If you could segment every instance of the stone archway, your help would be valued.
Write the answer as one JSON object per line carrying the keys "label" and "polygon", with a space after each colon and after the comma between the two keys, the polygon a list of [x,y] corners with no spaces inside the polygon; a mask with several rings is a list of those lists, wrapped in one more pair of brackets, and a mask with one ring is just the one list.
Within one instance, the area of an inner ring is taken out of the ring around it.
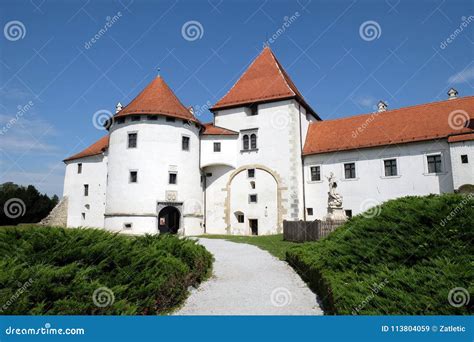
{"label": "stone archway", "polygon": [[283,229],[283,215],[286,214],[286,210],[282,204],[282,191],[287,190],[287,187],[283,187],[281,178],[278,173],[263,165],[257,164],[248,164],[240,167],[236,169],[231,173],[224,189],[221,190],[226,191],[225,206],[225,215],[226,231],[229,235],[231,232],[231,197],[231,185],[232,181],[239,173],[249,169],[256,169],[264,171],[271,175],[274,179],[276,183],[277,187],[277,233],[282,233]]}

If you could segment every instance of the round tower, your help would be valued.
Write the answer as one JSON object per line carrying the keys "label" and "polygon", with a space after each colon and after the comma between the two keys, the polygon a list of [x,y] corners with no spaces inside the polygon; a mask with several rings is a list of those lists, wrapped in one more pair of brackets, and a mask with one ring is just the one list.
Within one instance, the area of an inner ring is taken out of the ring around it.
{"label": "round tower", "polygon": [[161,77],[157,77],[134,99],[125,107],[118,110],[109,126],[110,138],[108,157],[108,172],[105,217],[105,229],[134,234],[171,232],[186,235],[202,234],[202,203],[203,195],[199,162],[199,135],[202,125],[179,100]]}

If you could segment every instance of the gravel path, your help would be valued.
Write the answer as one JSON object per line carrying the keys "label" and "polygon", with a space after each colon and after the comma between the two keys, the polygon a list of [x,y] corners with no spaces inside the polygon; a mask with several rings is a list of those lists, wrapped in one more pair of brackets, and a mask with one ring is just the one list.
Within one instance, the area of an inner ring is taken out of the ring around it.
{"label": "gravel path", "polygon": [[181,315],[319,315],[324,314],[317,303],[316,296],[293,270],[290,266],[257,247],[248,244],[236,243],[218,239],[202,239],[198,242],[207,248],[214,256],[213,276],[197,289],[192,291],[184,306],[174,314]]}

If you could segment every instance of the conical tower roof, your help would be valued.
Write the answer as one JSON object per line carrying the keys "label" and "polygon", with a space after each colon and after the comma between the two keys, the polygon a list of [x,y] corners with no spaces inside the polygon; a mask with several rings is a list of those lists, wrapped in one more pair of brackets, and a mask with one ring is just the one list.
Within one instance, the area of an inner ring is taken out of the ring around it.
{"label": "conical tower roof", "polygon": [[140,114],[155,114],[173,117],[199,123],[199,122],[191,113],[180,101],[166,83],[161,76],[158,76],[144,88],[142,92],[135,97],[129,104],[115,115],[115,118],[129,115]]}

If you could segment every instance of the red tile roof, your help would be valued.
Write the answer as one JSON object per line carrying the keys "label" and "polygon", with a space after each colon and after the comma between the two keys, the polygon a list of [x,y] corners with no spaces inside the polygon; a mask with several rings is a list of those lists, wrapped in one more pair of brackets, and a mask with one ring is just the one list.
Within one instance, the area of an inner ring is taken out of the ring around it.
{"label": "red tile roof", "polygon": [[204,130],[202,131],[202,135],[237,135],[240,133],[213,125],[213,123],[207,123],[205,124],[204,125]]}
{"label": "red tile roof", "polygon": [[472,133],[468,133],[457,135],[450,136],[447,141],[451,143],[456,142],[470,141],[474,140],[474,132]]}
{"label": "red tile roof", "polygon": [[119,117],[136,114],[156,114],[188,120],[196,123],[200,123],[183,104],[179,100],[163,79],[159,75],[139,94],[124,108],[117,114],[113,117]]}
{"label": "red tile roof", "polygon": [[73,160],[91,156],[98,155],[104,152],[108,148],[109,144],[109,135],[106,135],[82,151],[67,158],[63,160],[64,162],[71,161]]}
{"label": "red tile roof", "polygon": [[381,112],[325,121],[317,121],[310,124],[303,151],[304,155],[345,150],[357,149],[371,147],[445,138],[453,134],[472,132],[470,128],[463,128],[465,122],[469,119],[474,120],[474,96],[419,105]]}
{"label": "red tile roof", "polygon": [[212,111],[239,106],[263,102],[293,98],[297,99],[310,113],[317,116],[313,109],[308,105],[269,47],[265,47],[261,53],[251,64],[229,91],[211,108]]}

